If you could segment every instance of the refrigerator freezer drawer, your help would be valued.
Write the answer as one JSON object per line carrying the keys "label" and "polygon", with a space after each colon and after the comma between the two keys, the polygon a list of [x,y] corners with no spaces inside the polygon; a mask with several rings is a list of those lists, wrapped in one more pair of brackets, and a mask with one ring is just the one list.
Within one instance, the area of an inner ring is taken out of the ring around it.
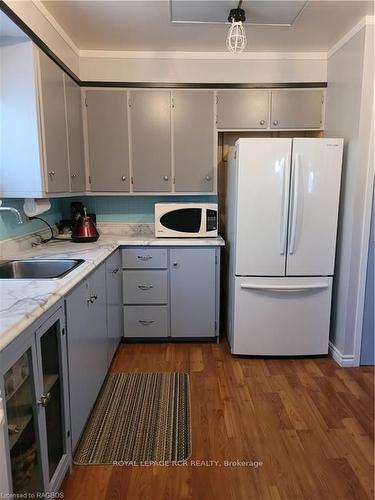
{"label": "refrigerator freezer drawer", "polygon": [[328,354],[328,348],[332,286],[332,277],[296,278],[257,278],[235,277],[234,333],[231,347],[233,354],[275,356],[312,355]]}

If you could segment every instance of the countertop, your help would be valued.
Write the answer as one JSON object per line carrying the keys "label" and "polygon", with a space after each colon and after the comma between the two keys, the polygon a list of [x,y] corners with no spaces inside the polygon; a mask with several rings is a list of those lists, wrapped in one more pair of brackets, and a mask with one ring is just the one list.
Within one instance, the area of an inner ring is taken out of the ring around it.
{"label": "countertop", "polygon": [[0,280],[0,351],[4,348],[46,311],[63,297],[112,253],[121,246],[224,246],[224,241],[221,237],[213,238],[157,238],[152,233],[127,235],[115,234],[102,234],[96,243],[79,244],[68,241],[64,242],[54,241],[26,250],[13,252],[5,257],[9,259],[32,258],[67,258],[82,259],[86,261],[61,279],[45,280],[20,280],[14,279]]}

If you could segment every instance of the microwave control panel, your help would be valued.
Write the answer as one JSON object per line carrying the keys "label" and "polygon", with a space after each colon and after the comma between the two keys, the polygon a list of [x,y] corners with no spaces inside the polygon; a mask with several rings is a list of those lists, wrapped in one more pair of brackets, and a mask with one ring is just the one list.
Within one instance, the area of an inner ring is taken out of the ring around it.
{"label": "microwave control panel", "polygon": [[212,231],[217,230],[217,212],[218,211],[209,209],[207,210],[206,229],[208,231]]}

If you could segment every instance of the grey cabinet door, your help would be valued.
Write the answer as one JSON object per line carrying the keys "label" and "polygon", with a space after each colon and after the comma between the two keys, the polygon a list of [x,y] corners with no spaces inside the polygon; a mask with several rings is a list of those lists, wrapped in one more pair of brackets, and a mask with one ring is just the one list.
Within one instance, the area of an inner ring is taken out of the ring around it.
{"label": "grey cabinet door", "polygon": [[268,127],[269,91],[265,90],[230,90],[226,91],[217,91],[217,127],[220,129],[264,129]]}
{"label": "grey cabinet door", "polygon": [[129,191],[129,157],[127,91],[111,90],[86,90],[86,96],[89,164],[92,191],[115,191],[124,192]]}
{"label": "grey cabinet door", "polygon": [[171,190],[171,100],[170,91],[130,91],[131,117],[131,135],[133,179],[133,190],[137,192],[167,192]]}
{"label": "grey cabinet door", "polygon": [[205,192],[213,190],[214,166],[214,91],[180,91],[174,91],[173,100],[174,159],[175,167],[175,190],[183,192]]}
{"label": "grey cabinet door", "polygon": [[75,448],[104,379],[108,368],[108,341],[106,321],[105,265],[103,264],[73,290],[66,298],[67,339],[68,343],[69,377],[72,440],[72,448]]}
{"label": "grey cabinet door", "polygon": [[216,250],[212,248],[170,248],[170,281],[171,337],[208,337],[215,336],[216,302]]}
{"label": "grey cabinet door", "polygon": [[93,346],[92,355],[95,361],[95,369],[92,374],[91,381],[92,385],[96,388],[97,395],[106,375],[108,368],[108,342],[107,319],[106,277],[105,270],[105,263],[104,263],[92,273],[89,280],[90,296],[90,340]]}
{"label": "grey cabinet door", "polygon": [[61,192],[69,192],[69,186],[68,149],[67,140],[66,117],[63,77],[63,71],[43,53],[39,50],[40,76],[41,104],[43,122],[45,161],[45,171],[47,183],[46,187],[46,191],[50,193]]}
{"label": "grey cabinet door", "polygon": [[91,305],[89,301],[90,292],[89,289],[89,281],[86,279],[75,288],[66,298],[66,310],[69,381],[71,424],[72,448],[74,451],[96,397],[96,389],[91,382],[91,377],[95,370],[95,359],[93,355],[95,349],[94,344],[91,339],[91,324],[90,317]]}
{"label": "grey cabinet door", "polygon": [[320,129],[322,126],[322,117],[324,90],[278,90],[272,91],[271,104],[271,128],[276,129]]}
{"label": "grey cabinet door", "polygon": [[123,311],[122,288],[122,282],[121,255],[119,249],[105,261],[106,275],[107,310],[108,351],[108,364],[110,364],[119,343],[123,335]]}
{"label": "grey cabinet door", "polygon": [[85,169],[84,146],[83,131],[82,112],[81,89],[73,80],[66,75],[64,75],[66,106],[68,142],[69,160],[70,184],[70,192],[76,192],[85,191],[86,186],[85,177]]}

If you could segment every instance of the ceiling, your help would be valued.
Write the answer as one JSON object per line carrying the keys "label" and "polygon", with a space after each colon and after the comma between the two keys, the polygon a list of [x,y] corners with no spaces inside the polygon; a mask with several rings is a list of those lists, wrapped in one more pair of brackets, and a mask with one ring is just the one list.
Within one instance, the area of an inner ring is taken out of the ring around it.
{"label": "ceiling", "polygon": [[[171,5],[169,0],[113,0],[44,0],[43,4],[70,37],[80,50],[164,51],[225,51],[225,38],[227,29],[224,24],[209,24],[171,23]],[[248,0],[243,3],[249,22],[251,17],[263,22],[292,20],[292,26],[246,25],[248,42],[246,51],[306,52],[327,51],[365,15],[374,15],[374,5],[373,1],[349,0],[309,0],[304,8],[294,9],[300,12],[296,19],[290,1],[277,0],[277,2],[266,0],[254,2]],[[180,16],[192,19],[209,19],[215,22],[219,13],[219,17],[225,15],[223,5],[236,6],[237,2],[218,0],[203,1],[197,0],[184,0],[178,8]],[[275,13],[275,2],[279,11]],[[295,5],[306,3],[297,1]]]}

